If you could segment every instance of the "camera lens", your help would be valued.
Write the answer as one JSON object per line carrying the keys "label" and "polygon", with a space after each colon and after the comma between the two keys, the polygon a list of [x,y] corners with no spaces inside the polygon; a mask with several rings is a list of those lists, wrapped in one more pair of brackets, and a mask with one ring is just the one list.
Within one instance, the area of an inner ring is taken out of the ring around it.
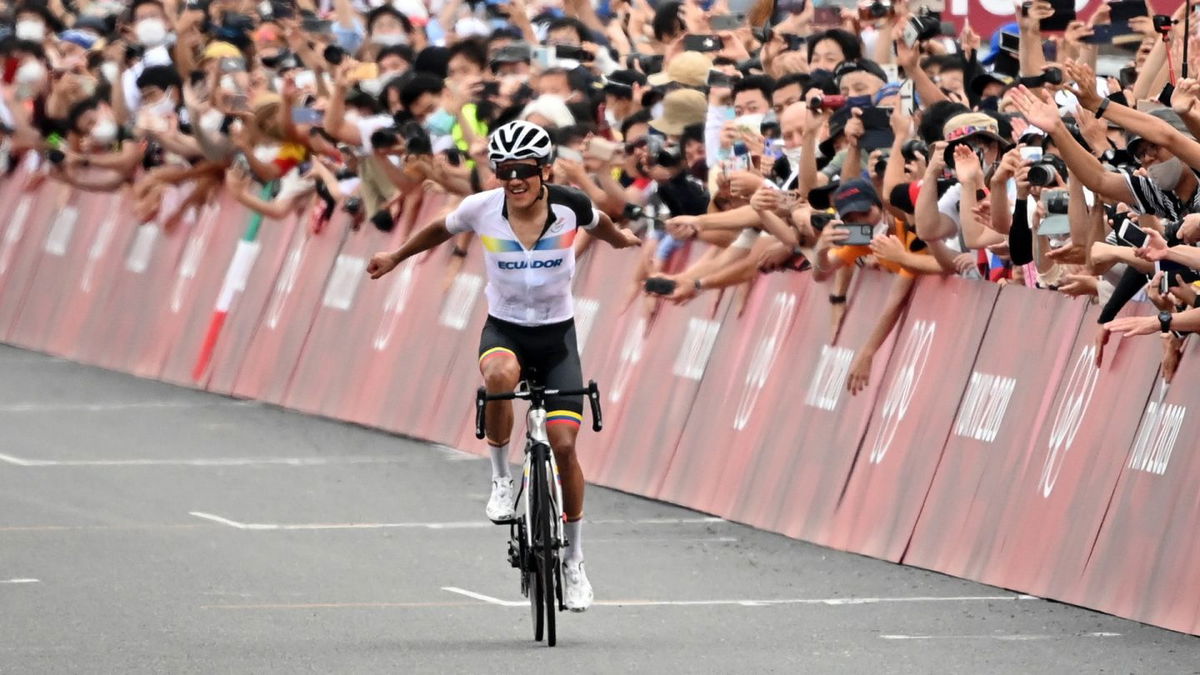
{"label": "camera lens", "polygon": [[1053,166],[1047,163],[1042,163],[1038,162],[1030,167],[1028,173],[1028,180],[1031,186],[1047,187],[1056,183],[1057,173]]}

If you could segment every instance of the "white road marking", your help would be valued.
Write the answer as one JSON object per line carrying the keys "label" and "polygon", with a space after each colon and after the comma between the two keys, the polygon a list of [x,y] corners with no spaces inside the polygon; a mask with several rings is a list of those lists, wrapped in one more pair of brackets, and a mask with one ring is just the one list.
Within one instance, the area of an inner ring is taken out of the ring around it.
{"label": "white road marking", "polygon": [[1095,637],[1099,638],[1122,637],[1121,633],[1103,632],[1095,632],[1091,633],[1057,635],[1041,634],[1001,634],[993,635],[989,634],[969,635],[879,635],[880,639],[897,641],[918,640],[987,640],[1010,641],[1037,641],[1079,637]]}
{"label": "white road marking", "polygon": [[40,580],[35,578],[13,578],[15,579],[0,580],[0,584],[19,584],[40,583]]}
{"label": "white road marking", "polygon": [[644,544],[648,542],[661,543],[673,543],[677,542],[688,543],[730,543],[740,541],[735,537],[680,538],[668,537],[660,537],[652,538],[631,536],[620,538],[602,538],[600,539],[588,537],[588,543],[625,544]]}
{"label": "white road marking", "polygon": [[481,455],[477,455],[452,447],[434,443],[433,448],[442,454],[447,461],[476,461],[486,459]]}
{"label": "white road marking", "polygon": [[209,400],[204,402],[194,401],[143,401],[112,403],[41,403],[37,402],[6,404],[0,405],[0,413],[80,412],[99,412],[150,409],[174,409],[229,406],[240,407],[258,405],[257,401],[229,401]]}
{"label": "white road marking", "polygon": [[529,605],[528,601],[506,601],[490,596],[451,586],[442,587],[443,590],[486,602],[490,604],[508,607],[524,607]]}
{"label": "white road marking", "polygon": [[[386,529],[418,529],[441,530],[470,529],[495,529],[497,525],[485,520],[437,522],[352,523],[310,523],[292,524],[270,523],[244,523],[220,516],[203,512],[192,511],[188,514],[239,529],[283,531],[313,530]],[[587,521],[589,525],[620,524],[646,525],[700,524],[724,521],[711,518],[675,519],[658,518],[637,520],[607,520]]]}
{"label": "white road marking", "polygon": [[[634,607],[685,606],[736,606],[755,607],[781,605],[808,605],[841,606],[892,603],[969,602],[988,601],[1007,601],[1039,599],[1033,596],[1023,595],[999,595],[995,596],[923,596],[880,598],[814,598],[778,599],[682,600],[678,601],[662,600],[634,600],[594,601],[593,606]],[[493,605],[508,607],[524,607],[528,605],[528,601],[508,601],[457,587],[448,586],[441,589],[474,598]]]}
{"label": "white road marking", "polygon": [[161,459],[151,458],[96,460],[47,460],[22,458],[0,453],[0,462],[26,467],[116,467],[139,466],[181,466],[214,467],[274,465],[295,466],[322,466],[344,464],[374,464],[403,462],[403,458],[386,456],[374,457],[307,457],[219,458]]}

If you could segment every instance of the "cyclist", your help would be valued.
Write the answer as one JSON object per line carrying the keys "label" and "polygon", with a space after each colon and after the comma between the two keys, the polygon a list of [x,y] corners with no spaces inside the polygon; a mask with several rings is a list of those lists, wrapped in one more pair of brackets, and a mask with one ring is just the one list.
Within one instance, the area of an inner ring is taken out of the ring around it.
{"label": "cyclist", "polygon": [[[489,312],[479,346],[479,365],[488,394],[515,390],[524,369],[534,369],[545,387],[556,389],[583,388],[574,323],[571,285],[575,264],[572,243],[579,227],[616,248],[640,246],[640,240],[627,229],[618,229],[607,215],[598,212],[582,191],[548,182],[554,146],[548,131],[534,124],[518,120],[497,128],[488,139],[489,160],[503,187],[467,196],[453,212],[423,228],[396,251],[375,254],[366,271],[377,280],[407,258],[440,245],[458,234],[473,230],[484,245]],[[582,417],[582,397],[562,397],[547,400],[547,430],[562,482],[568,546],[563,564],[564,606],[575,612],[589,608],[594,593],[583,569],[581,534],[585,482],[574,449]],[[512,401],[488,402],[484,422],[492,459],[492,490],[485,514],[496,524],[514,519],[514,484],[507,459],[513,423]]]}

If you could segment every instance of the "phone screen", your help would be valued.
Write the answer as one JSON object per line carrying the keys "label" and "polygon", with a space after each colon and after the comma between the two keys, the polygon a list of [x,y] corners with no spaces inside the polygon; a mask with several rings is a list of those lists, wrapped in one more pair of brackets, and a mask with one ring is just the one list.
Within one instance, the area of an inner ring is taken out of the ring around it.
{"label": "phone screen", "polygon": [[1147,240],[1147,236],[1145,232],[1130,221],[1126,220],[1121,227],[1120,231],[1117,233],[1119,238],[1137,249],[1144,246]]}

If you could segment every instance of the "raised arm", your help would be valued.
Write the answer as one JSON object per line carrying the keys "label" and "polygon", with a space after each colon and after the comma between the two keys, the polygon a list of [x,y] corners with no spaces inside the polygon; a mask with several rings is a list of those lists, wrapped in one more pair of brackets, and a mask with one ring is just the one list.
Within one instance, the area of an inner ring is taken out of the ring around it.
{"label": "raised arm", "polygon": [[379,279],[408,258],[434,248],[451,239],[452,235],[446,227],[445,216],[435,220],[406,241],[400,248],[392,252],[381,252],[374,255],[368,264],[366,272],[370,275],[371,279]]}

